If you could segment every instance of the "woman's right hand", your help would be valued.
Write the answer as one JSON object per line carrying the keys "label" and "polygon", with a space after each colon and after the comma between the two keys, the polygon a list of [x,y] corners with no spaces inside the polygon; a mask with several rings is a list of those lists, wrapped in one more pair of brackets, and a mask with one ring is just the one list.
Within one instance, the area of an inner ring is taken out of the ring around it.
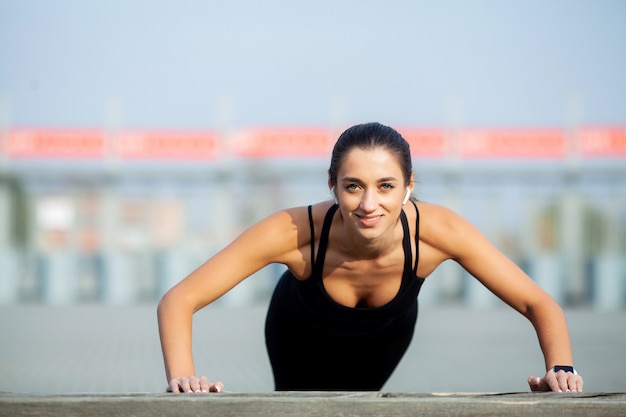
{"label": "woman's right hand", "polygon": [[198,376],[190,376],[188,377],[184,377],[171,379],[166,390],[167,392],[180,393],[195,393],[222,392],[224,386],[222,382],[211,383],[206,376],[196,377]]}

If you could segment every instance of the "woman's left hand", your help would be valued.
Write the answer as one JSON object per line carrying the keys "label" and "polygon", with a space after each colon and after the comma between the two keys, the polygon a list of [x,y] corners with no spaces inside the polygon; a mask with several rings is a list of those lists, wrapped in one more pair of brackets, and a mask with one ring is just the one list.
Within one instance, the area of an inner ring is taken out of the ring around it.
{"label": "woman's left hand", "polygon": [[575,375],[571,372],[566,372],[562,370],[555,372],[551,369],[550,369],[543,378],[533,376],[529,377],[528,381],[531,391],[536,392],[543,392],[547,391],[560,392],[582,392],[583,388],[583,378],[579,375]]}

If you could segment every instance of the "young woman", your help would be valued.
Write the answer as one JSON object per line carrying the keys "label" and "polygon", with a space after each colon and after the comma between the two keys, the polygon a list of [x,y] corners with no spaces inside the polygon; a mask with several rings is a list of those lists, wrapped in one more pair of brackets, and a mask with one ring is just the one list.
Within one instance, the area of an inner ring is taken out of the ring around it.
{"label": "young woman", "polygon": [[562,309],[518,267],[487,241],[483,235],[462,217],[441,206],[420,202],[411,198],[414,182],[409,145],[396,130],[375,122],[350,127],[339,138],[333,150],[329,172],[328,185],[335,200],[277,212],[253,226],[164,295],[158,307],[159,326],[169,392],[220,392],[224,385],[195,374],[191,338],[193,313],[220,297],[247,277],[270,263],[283,263],[288,269],[277,284],[266,318],[266,343],[277,390],[380,390],[409,346],[417,317],[417,297],[423,282],[443,261],[450,259],[456,261],[499,298],[528,318],[536,330],[545,361],[546,374],[542,377],[529,377],[528,382],[532,391],[582,391],[583,379],[574,369],[568,330]]}

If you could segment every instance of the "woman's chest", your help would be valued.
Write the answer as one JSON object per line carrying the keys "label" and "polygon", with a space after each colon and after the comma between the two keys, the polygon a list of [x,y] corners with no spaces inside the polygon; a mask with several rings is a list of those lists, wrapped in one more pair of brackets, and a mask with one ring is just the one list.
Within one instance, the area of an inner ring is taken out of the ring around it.
{"label": "woman's chest", "polygon": [[405,271],[404,257],[395,255],[369,260],[355,260],[351,261],[334,259],[331,254],[324,266],[321,277],[324,289],[330,298],[339,304],[349,307],[380,307],[392,301],[400,289]]}

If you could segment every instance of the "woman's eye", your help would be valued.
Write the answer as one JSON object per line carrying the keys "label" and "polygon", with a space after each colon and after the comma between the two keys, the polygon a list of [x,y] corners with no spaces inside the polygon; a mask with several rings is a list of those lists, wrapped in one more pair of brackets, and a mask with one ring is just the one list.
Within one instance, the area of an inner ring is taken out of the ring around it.
{"label": "woman's eye", "polygon": [[389,190],[394,188],[395,187],[391,184],[385,183],[381,185],[381,188]]}
{"label": "woman's eye", "polygon": [[358,185],[356,184],[350,184],[346,186],[346,189],[349,190],[356,190],[358,189]]}

